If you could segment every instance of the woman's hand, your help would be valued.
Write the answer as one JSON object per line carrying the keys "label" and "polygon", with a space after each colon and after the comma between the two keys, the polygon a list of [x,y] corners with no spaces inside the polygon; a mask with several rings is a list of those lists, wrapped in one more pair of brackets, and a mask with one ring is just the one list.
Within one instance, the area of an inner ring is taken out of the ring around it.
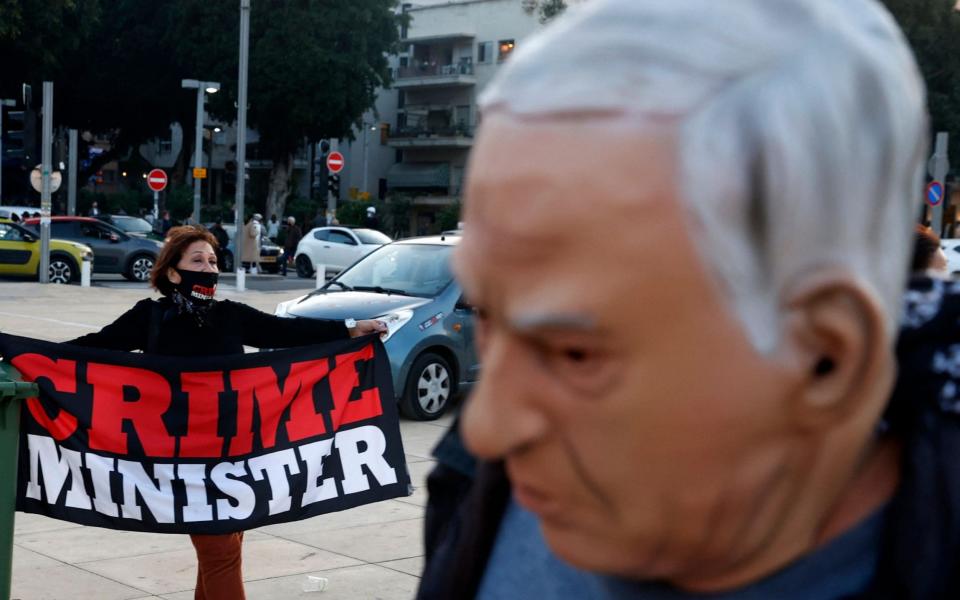
{"label": "woman's hand", "polygon": [[385,334],[388,330],[387,326],[384,322],[377,320],[358,320],[355,327],[348,330],[351,337],[358,337],[375,333]]}

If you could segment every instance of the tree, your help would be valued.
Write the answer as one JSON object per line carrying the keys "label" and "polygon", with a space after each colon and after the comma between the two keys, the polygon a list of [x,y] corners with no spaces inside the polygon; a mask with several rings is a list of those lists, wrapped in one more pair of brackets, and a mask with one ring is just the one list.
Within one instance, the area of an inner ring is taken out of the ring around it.
{"label": "tree", "polygon": [[129,154],[132,148],[164,131],[172,121],[189,122],[184,117],[193,105],[179,96],[180,76],[169,48],[172,43],[173,3],[150,0],[112,0],[108,3],[98,0],[0,0],[0,69],[0,97],[19,98],[21,83],[30,83],[34,89],[34,104],[39,106],[41,81],[54,81],[54,124],[89,131],[110,142],[110,150],[98,156],[78,175],[81,182],[106,163]]}
{"label": "tree", "polygon": [[[298,2],[255,0],[251,16],[248,124],[259,132],[255,155],[273,161],[265,208],[266,216],[283,213],[288,196],[295,152],[307,141],[351,137],[351,128],[375,102],[377,89],[390,85],[387,55],[396,52],[402,16],[396,13],[396,0],[302,0]],[[221,119],[232,121],[236,113],[238,29],[237,9],[233,4],[203,0],[179,0],[177,47],[181,68],[192,63],[200,78],[215,78],[223,84],[220,93],[210,100],[209,110]],[[200,23],[219,23],[215,31],[196,25]]]}
{"label": "tree", "polygon": [[532,14],[536,11],[539,15],[539,20],[541,24],[547,24],[566,10],[567,5],[565,0],[524,0],[522,4],[523,8],[528,14]]}
{"label": "tree", "polygon": [[910,43],[926,83],[932,131],[950,131],[951,136],[949,153],[953,160],[960,159],[960,76],[960,15],[954,10],[955,0],[882,0],[886,6],[895,17]]}

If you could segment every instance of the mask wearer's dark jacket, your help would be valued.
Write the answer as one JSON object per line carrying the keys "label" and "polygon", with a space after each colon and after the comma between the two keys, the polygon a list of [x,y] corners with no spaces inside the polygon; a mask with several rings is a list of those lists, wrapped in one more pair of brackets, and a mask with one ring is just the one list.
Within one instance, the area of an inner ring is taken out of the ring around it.
{"label": "mask wearer's dark jacket", "polygon": [[[889,508],[880,562],[872,588],[861,597],[872,600],[925,600],[960,599],[960,284],[923,278],[913,280],[907,292],[900,337],[897,344],[898,374],[896,386],[881,427],[882,435],[895,435],[903,441],[902,480]],[[502,464],[475,463],[463,447],[454,425],[435,450],[439,463],[428,479],[429,499],[425,526],[426,562],[417,598],[421,600],[469,599],[476,596],[510,496],[510,486]]]}

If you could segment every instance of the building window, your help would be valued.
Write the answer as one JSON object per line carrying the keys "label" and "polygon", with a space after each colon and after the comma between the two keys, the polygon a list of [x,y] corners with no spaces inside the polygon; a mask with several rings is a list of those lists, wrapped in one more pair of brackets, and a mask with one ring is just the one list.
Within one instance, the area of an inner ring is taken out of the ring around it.
{"label": "building window", "polygon": [[488,63],[492,62],[493,54],[493,42],[479,42],[478,46],[477,63]]}
{"label": "building window", "polygon": [[499,43],[499,56],[498,60],[502,62],[512,53],[515,47],[515,43],[512,39],[510,40],[501,40]]}

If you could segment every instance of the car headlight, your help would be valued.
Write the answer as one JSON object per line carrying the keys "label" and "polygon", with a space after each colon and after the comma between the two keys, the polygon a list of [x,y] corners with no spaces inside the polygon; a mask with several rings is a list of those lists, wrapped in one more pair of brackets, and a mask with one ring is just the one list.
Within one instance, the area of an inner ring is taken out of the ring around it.
{"label": "car headlight", "polygon": [[410,309],[404,309],[373,318],[376,320],[382,321],[387,325],[388,329],[387,333],[381,335],[381,339],[384,343],[388,340],[409,321],[413,318],[414,311]]}
{"label": "car headlight", "polygon": [[303,298],[303,296],[288,301],[279,303],[276,308],[274,315],[282,317],[289,317],[289,309]]}

